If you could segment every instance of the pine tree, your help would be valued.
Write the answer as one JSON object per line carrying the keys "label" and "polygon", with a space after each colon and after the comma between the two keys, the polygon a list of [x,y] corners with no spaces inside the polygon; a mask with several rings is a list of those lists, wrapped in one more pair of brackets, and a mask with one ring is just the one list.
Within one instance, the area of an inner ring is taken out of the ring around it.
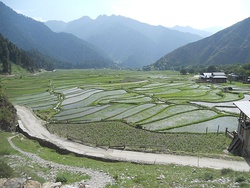
{"label": "pine tree", "polygon": [[3,47],[2,50],[2,59],[3,73],[10,73],[9,66],[10,62],[9,61],[9,53],[8,46],[6,42],[4,42],[2,46]]}

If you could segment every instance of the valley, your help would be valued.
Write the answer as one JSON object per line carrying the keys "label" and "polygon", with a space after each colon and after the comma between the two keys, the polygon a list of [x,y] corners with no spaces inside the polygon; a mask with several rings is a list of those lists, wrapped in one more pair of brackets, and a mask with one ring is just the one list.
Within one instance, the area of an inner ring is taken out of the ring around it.
{"label": "valley", "polygon": [[[62,188],[105,187],[114,188],[171,187],[250,187],[250,158],[244,157],[243,146],[247,149],[249,140],[248,123],[248,107],[243,106],[236,108],[235,101],[250,101],[250,37],[249,33],[250,19],[247,15],[232,21],[231,25],[214,34],[187,26],[174,26],[153,25],[135,20],[129,17],[113,14],[100,14],[94,19],[88,15],[69,21],[44,20],[26,16],[20,9],[26,9],[30,6],[37,6],[39,1],[26,3],[22,2],[23,8],[16,8],[20,4],[6,1],[10,8],[1,0],[0,5],[0,157],[0,187],[11,182],[17,176],[22,183],[34,180],[45,185],[50,181]],[[163,17],[164,13],[168,13],[171,6],[162,8],[159,20],[170,21],[177,14],[186,17],[191,13],[189,4],[197,9],[196,3],[188,3],[185,8],[190,13],[180,14],[179,6],[171,16]],[[42,13],[46,9],[57,10],[69,1],[61,1],[53,5],[54,1],[47,4],[41,1],[38,12]],[[142,13],[143,6],[133,2],[129,9]],[[98,4],[98,11],[104,1],[81,1],[77,3]],[[144,17],[152,17],[156,15],[151,9],[158,3],[154,2]],[[77,8],[84,8],[86,4],[70,10],[70,14],[75,13]],[[69,7],[64,7],[62,15],[67,14],[66,10],[76,3],[71,3]],[[213,6],[214,13],[219,5],[217,1]],[[232,151],[243,154],[239,156],[233,155]],[[222,8],[218,9],[221,15],[221,9],[226,10],[224,3]],[[51,12],[55,17],[55,11],[48,11],[45,16]],[[207,18],[200,23],[208,23]],[[192,21],[198,19],[198,13]],[[238,127],[239,119],[242,124]]]}
{"label": "valley", "polygon": [[[135,151],[159,154],[189,155],[200,158],[211,157],[241,161],[242,159],[225,152],[231,140],[225,136],[225,127],[232,131],[237,127],[237,119],[238,113],[232,103],[233,101],[242,100],[249,95],[249,85],[236,82],[222,84],[196,83],[196,75],[182,75],[178,72],[170,71],[155,71],[146,72],[142,71],[114,70],[107,69],[99,70],[90,70],[58,70],[36,74],[17,75],[11,77],[1,76],[1,84],[10,101],[15,105],[25,106],[33,110],[35,114],[45,121],[46,127],[50,132],[65,139],[77,142],[88,146],[106,150],[121,149],[125,151]],[[115,174],[109,171],[118,184],[127,187],[131,185],[138,185],[132,179],[122,183],[121,174]],[[150,185],[160,185],[155,181],[151,183],[138,181],[138,184]],[[233,90],[229,92],[222,92],[223,88],[231,86]],[[31,145],[30,141],[20,139],[17,144],[22,148],[20,144],[24,141]],[[221,125],[219,132],[217,132],[218,125]],[[227,109],[220,108],[228,105]]]}

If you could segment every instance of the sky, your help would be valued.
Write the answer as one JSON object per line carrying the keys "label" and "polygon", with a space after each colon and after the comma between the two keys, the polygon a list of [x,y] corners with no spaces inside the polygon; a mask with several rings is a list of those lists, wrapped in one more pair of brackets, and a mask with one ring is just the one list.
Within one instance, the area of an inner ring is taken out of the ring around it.
{"label": "sky", "polygon": [[204,29],[214,27],[226,28],[246,18],[250,17],[250,0],[0,0],[6,5],[10,7],[17,12],[37,20],[39,21],[58,20],[68,22],[82,17],[83,16],[88,16],[93,19],[95,19],[100,15],[120,15],[153,25],[161,25],[167,27],[172,27],[176,25],[183,26],[189,26],[198,29]]}

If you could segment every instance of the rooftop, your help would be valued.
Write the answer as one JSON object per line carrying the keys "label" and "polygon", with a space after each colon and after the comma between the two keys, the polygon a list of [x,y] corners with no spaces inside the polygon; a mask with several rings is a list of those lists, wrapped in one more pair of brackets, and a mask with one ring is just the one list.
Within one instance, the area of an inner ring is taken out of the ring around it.
{"label": "rooftop", "polygon": [[234,102],[234,104],[236,107],[240,109],[240,111],[241,111],[250,118],[250,101],[237,101],[239,102]]}

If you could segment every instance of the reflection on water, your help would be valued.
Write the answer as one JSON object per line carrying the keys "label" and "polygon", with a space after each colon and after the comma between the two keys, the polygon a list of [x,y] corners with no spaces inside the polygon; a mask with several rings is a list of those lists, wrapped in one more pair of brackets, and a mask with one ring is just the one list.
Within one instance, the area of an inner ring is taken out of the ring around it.
{"label": "reflection on water", "polygon": [[226,117],[222,117],[211,120],[204,122],[195,124],[188,126],[173,129],[166,131],[169,132],[189,132],[202,133],[206,133],[206,129],[209,132],[217,132],[219,126],[219,132],[225,132],[225,130],[227,127],[229,132],[236,130],[238,125],[238,121],[237,117],[232,117],[228,116]]}
{"label": "reflection on water", "polygon": [[[233,113],[239,114],[239,111],[233,103],[236,101],[232,101],[230,102],[224,102],[218,103],[202,102],[191,102],[191,103],[204,106],[209,107],[214,107],[219,110],[228,112]],[[249,101],[250,99],[250,95],[244,95],[244,98],[238,101]]]}

